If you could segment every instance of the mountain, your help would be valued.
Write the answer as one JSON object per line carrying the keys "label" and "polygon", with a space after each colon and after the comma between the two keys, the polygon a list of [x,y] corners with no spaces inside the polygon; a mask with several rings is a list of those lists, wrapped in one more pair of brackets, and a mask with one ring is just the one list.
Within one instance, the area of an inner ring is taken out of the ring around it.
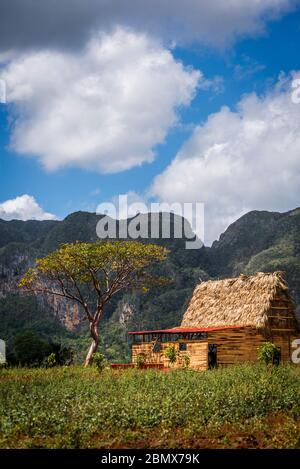
{"label": "mountain", "polygon": [[35,246],[39,246],[43,241],[47,235],[56,225],[60,224],[60,222],[51,220],[43,221],[30,220],[25,222],[20,220],[16,220],[6,221],[0,219],[0,248],[14,242],[28,244]]}
{"label": "mountain", "polygon": [[[180,323],[186,305],[196,284],[201,280],[234,276],[240,273],[252,274],[258,271],[283,270],[290,285],[292,295],[300,312],[300,208],[284,213],[257,211],[252,211],[240,218],[229,227],[212,246],[194,250],[185,250],[185,239],[176,239],[173,234],[168,240],[163,238],[143,240],[143,242],[152,242],[166,246],[170,251],[167,261],[156,267],[156,272],[172,279],[172,283],[167,287],[154,289],[145,295],[129,292],[115,297],[106,310],[102,335],[103,339],[102,348],[111,359],[125,359],[128,351],[125,339],[127,330],[171,327]],[[86,212],[75,212],[61,221],[0,221],[0,336],[12,343],[16,331],[20,329],[32,329],[47,337],[57,337],[87,347],[85,326],[80,321],[81,313],[77,306],[66,301],[54,302],[48,298],[28,298],[21,295],[17,288],[18,280],[29,267],[34,265],[35,259],[43,256],[55,249],[62,243],[78,241],[92,242],[97,241],[96,226],[102,216]],[[182,219],[171,214],[171,236],[176,223],[183,223]],[[128,225],[132,219],[119,222]]]}

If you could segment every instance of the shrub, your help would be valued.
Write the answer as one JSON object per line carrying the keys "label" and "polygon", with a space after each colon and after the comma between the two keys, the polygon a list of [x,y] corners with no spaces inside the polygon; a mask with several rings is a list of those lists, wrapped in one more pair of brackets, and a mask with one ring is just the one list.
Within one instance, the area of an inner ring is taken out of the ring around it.
{"label": "shrub", "polygon": [[145,362],[145,357],[142,353],[138,354],[136,360],[136,364],[137,368],[142,368]]}
{"label": "shrub", "polygon": [[14,347],[15,355],[17,362],[23,365],[32,366],[36,366],[41,365],[43,361],[51,352],[51,348],[48,342],[40,337],[35,331],[31,330],[27,330],[17,334],[14,341]]}
{"label": "shrub", "polygon": [[171,365],[176,363],[178,354],[179,353],[175,346],[173,345],[171,345],[167,347],[165,351],[165,356],[168,360]]}
{"label": "shrub", "polygon": [[259,347],[258,352],[259,360],[265,363],[266,365],[279,363],[280,359],[280,348],[274,344],[270,342],[265,342],[264,344]]}
{"label": "shrub", "polygon": [[190,355],[187,353],[182,356],[182,365],[184,369],[187,369],[189,367],[190,363]]}
{"label": "shrub", "polygon": [[57,365],[57,362],[55,353],[52,352],[47,358],[46,361],[46,367],[48,368],[52,368]]}
{"label": "shrub", "polygon": [[105,357],[102,353],[98,352],[97,352],[93,354],[93,365],[94,363],[96,367],[99,373],[100,372],[101,372],[107,367],[108,363]]}

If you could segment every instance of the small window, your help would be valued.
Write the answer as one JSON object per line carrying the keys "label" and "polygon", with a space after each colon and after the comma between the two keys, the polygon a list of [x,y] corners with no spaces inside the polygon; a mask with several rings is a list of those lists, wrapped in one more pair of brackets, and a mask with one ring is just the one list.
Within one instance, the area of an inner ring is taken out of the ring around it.
{"label": "small window", "polygon": [[187,349],[187,344],[185,343],[179,343],[179,351],[186,351]]}

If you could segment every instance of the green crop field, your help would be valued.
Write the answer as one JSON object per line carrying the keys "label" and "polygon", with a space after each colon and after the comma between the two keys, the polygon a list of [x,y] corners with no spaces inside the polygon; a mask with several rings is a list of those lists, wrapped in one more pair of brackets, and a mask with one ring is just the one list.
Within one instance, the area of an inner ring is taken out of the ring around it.
{"label": "green crop field", "polygon": [[300,448],[300,368],[286,365],[270,368],[260,365],[243,365],[203,372],[176,370],[165,373],[153,370],[134,370],[120,371],[106,370],[99,374],[95,368],[84,369],[79,367],[58,367],[50,369],[0,369],[0,448],[76,448],[80,447],[117,448],[145,447],[162,448],[186,447],[235,448],[257,447],[268,448]]}

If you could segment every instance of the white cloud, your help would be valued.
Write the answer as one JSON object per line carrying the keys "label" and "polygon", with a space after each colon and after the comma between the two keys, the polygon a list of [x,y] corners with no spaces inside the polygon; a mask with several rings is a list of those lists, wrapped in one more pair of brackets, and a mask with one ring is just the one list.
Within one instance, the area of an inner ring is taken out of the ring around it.
{"label": "white cloud", "polygon": [[204,91],[211,91],[216,95],[223,93],[225,88],[224,87],[224,78],[221,76],[217,75],[210,79],[203,79],[201,83],[199,85],[199,89],[203,90]]}
{"label": "white cloud", "polygon": [[153,147],[163,142],[169,129],[178,122],[177,110],[182,106],[189,105],[202,74],[198,71],[187,69],[174,59],[171,53],[157,42],[144,35],[119,29],[111,35],[98,35],[92,39],[81,53],[73,53],[46,51],[29,53],[12,61],[2,75],[7,84],[7,101],[13,104],[17,117],[12,134],[11,145],[17,153],[32,155],[40,160],[46,169],[53,170],[66,166],[74,166],[110,172],[121,171],[153,160],[154,156]]}
{"label": "white cloud", "polygon": [[57,218],[56,216],[50,213],[44,212],[43,210],[37,202],[34,197],[26,194],[16,197],[15,199],[11,199],[4,202],[0,203],[0,219],[6,220],[10,220],[17,219],[25,221],[26,220],[53,220]]}
{"label": "white cloud", "polygon": [[242,98],[235,112],[226,107],[209,117],[205,123],[196,127],[191,138],[182,148],[167,169],[156,177],[150,192],[161,200],[182,202],[201,201],[206,203],[205,243],[211,243],[233,221],[251,209],[261,209],[285,211],[299,205],[300,187],[300,104],[293,104],[291,97],[291,82],[282,75],[277,85],[264,96],[260,97],[253,93]]}

